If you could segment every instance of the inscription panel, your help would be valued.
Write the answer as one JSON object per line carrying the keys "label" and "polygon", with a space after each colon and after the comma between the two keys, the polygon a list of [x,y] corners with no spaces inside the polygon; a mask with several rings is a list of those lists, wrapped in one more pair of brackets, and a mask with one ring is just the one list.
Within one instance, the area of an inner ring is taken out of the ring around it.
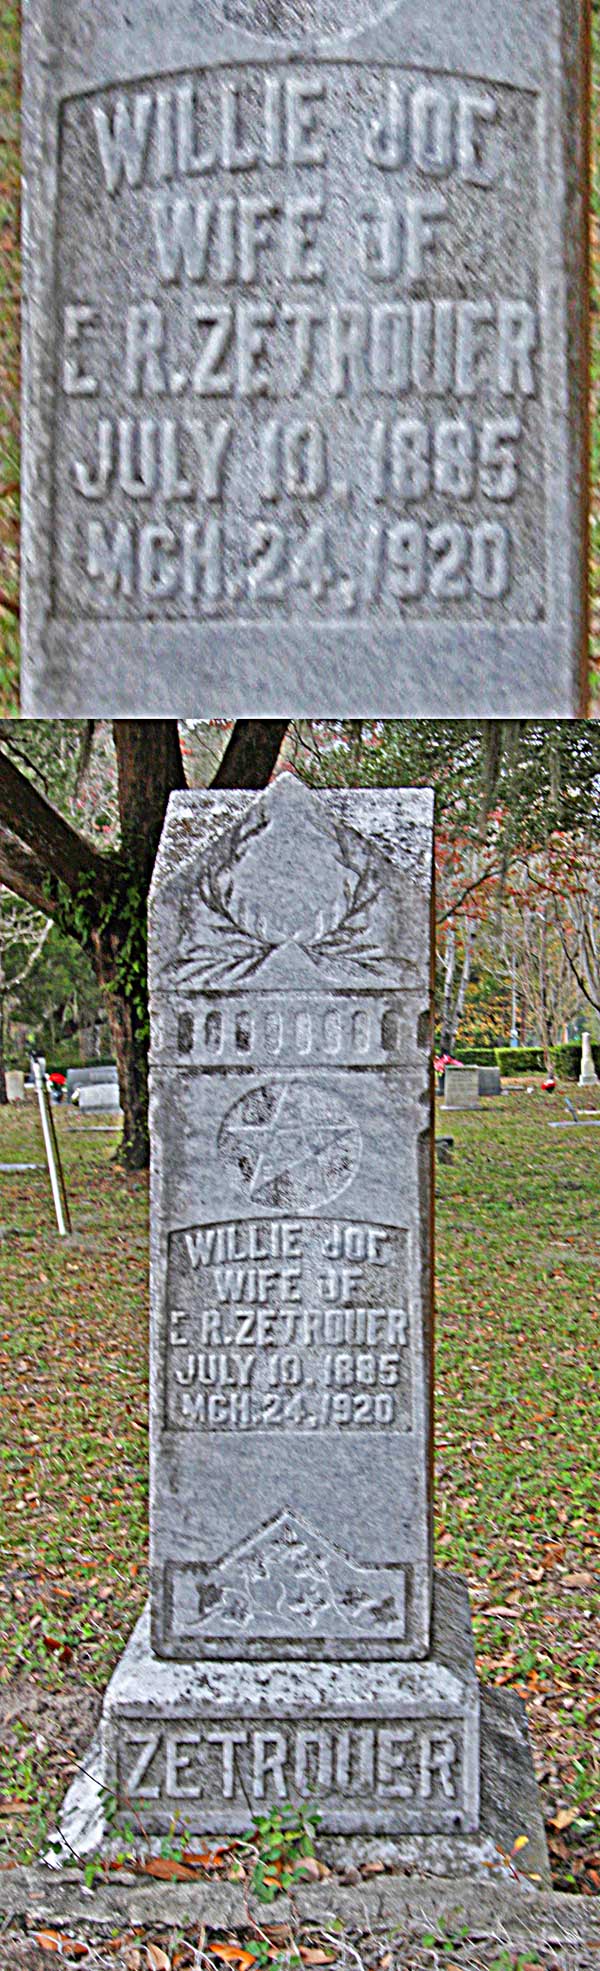
{"label": "inscription panel", "polygon": [[[260,1221],[196,1228],[171,1235],[168,1283],[168,1345],[165,1422],[168,1429],[234,1431],[410,1430],[412,1421],[409,1334],[407,1235],[392,1228],[313,1219],[305,1221]],[[283,1150],[286,1170],[291,1148],[287,1138]],[[277,1147],[264,1153],[273,1161]]]}
{"label": "inscription panel", "polygon": [[540,302],[537,103],[533,94],[427,74],[320,62],[300,64],[290,77],[260,64],[148,81],[65,105],[61,146],[61,265],[54,476],[55,608],[59,616],[275,622],[420,620],[540,622],[545,613],[545,515],[542,418],[543,330]]}
{"label": "inscription panel", "polygon": [[234,1831],[247,1822],[249,1802],[257,1811],[286,1800],[315,1794],[330,1833],[363,1828],[371,1832],[456,1830],[472,1823],[472,1810],[466,1802],[465,1772],[469,1727],[463,1719],[442,1714],[415,1719],[389,1717],[385,1722],[321,1716],[313,1721],[281,1716],[276,1723],[247,1717],[215,1718],[209,1723],[156,1721],[144,1727],[134,1716],[119,1718],[116,1751],[118,1804],[143,1812],[145,1824],[160,1825],[162,1815],[201,1813],[210,1801],[210,1826],[215,1832]]}
{"label": "inscription panel", "polygon": [[488,0],[418,13],[404,0],[281,0],[156,0],[148,23],[120,0],[25,0],[24,710],[43,714],[126,715],[204,715],[338,717],[379,716],[566,716],[584,710],[585,596],[586,253],[585,154],[587,9],[583,0]]}

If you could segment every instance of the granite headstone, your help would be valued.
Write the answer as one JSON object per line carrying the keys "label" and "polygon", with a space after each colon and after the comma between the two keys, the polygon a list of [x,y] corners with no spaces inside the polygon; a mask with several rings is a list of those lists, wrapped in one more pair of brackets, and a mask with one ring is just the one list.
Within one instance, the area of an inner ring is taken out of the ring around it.
{"label": "granite headstone", "polygon": [[478,1073],[478,1092],[480,1098],[487,1098],[500,1097],[502,1093],[501,1075],[498,1067],[480,1067]]}
{"label": "granite headstone", "polygon": [[479,1071],[477,1067],[448,1066],[445,1070],[444,1081],[444,1105],[447,1110],[476,1109],[479,1105],[480,1094],[479,1085]]}
{"label": "granite headstone", "polygon": [[120,1093],[118,1081],[111,1081],[103,1083],[84,1086],[79,1091],[77,1105],[81,1113],[100,1112],[107,1112],[116,1113],[120,1108]]}
{"label": "granite headstone", "polygon": [[152,1830],[164,1829],[178,1812],[193,1826],[233,1832],[246,1826],[249,1806],[315,1791],[328,1833],[472,1833],[479,1818],[479,1703],[466,1588],[442,1580],[432,1601],[432,968],[433,798],[429,792],[310,792],[286,774],[263,796],[210,793],[173,797],[154,877],[150,929],[152,1060],[151,1604],[109,1688],[103,1718],[103,1776],[123,1815],[133,1806]]}
{"label": "granite headstone", "polygon": [[34,714],[223,716],[570,716],[585,710],[586,130],[586,0],[428,0],[182,0],[154,0],[151,11],[119,0],[25,0],[25,401],[23,709]]}
{"label": "granite headstone", "polygon": [[82,1089],[93,1086],[102,1086],[118,1082],[118,1070],[116,1064],[106,1066],[92,1066],[67,1070],[66,1085],[67,1100],[71,1101],[75,1093]]}

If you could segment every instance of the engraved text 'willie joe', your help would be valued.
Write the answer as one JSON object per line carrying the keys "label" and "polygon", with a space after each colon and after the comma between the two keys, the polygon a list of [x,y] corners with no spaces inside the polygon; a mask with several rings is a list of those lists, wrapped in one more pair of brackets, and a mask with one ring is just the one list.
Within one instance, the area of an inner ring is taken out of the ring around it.
{"label": "engraved text 'willie joe'", "polygon": [[166,1428],[224,1430],[411,1429],[406,1234],[393,1228],[313,1219],[269,1221],[207,1226],[170,1234]]}
{"label": "engraved text 'willie joe'", "polygon": [[60,387],[55,439],[56,609],[65,616],[254,619],[445,617],[468,620],[539,619],[544,614],[544,487],[540,471],[542,334],[535,188],[538,170],[535,99],[524,91],[341,63],[300,65],[291,77],[258,65],[111,90],[67,104],[62,117]]}

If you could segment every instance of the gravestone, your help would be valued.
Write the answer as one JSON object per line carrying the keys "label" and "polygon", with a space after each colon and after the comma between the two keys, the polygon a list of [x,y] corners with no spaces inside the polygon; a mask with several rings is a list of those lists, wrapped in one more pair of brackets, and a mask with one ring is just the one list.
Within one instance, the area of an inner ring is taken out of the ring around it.
{"label": "gravestone", "polygon": [[7,1070],[5,1075],[7,1099],[9,1103],[24,1102],[25,1082],[24,1072],[17,1070]]}
{"label": "gravestone", "polygon": [[120,1094],[118,1081],[85,1086],[79,1090],[77,1106],[81,1113],[96,1112],[117,1112],[120,1108]]}
{"label": "gravestone", "polygon": [[40,715],[215,715],[496,717],[576,715],[585,709],[586,138],[587,12],[584,0],[458,0],[416,8],[410,0],[155,0],[151,11],[118,0],[25,0],[25,433],[23,710]]}
{"label": "gravestone", "polygon": [[473,1833],[479,1821],[479,1702],[466,1591],[460,1582],[439,1582],[432,1621],[431,1422],[432,1334],[432,1159],[431,1006],[433,801],[429,792],[312,794],[286,775],[266,795],[186,794],[172,799],[152,889],[150,953],[152,1028],[152,1381],[151,1604],[113,1680],[104,1707],[104,1773],[124,1815],[132,1805],[154,1831],[169,1826],[174,1812],[216,1831],[241,1831],[252,1805],[315,1791],[329,1833]]}
{"label": "gravestone", "polygon": [[444,1105],[446,1110],[475,1109],[479,1107],[479,1071],[477,1067],[457,1067],[449,1066],[445,1068],[444,1085]]}
{"label": "gravestone", "polygon": [[84,1068],[68,1069],[66,1083],[67,1100],[71,1101],[76,1091],[95,1086],[105,1086],[109,1084],[118,1083],[118,1071],[116,1065],[94,1066]]}
{"label": "gravestone", "polygon": [[588,1032],[583,1032],[582,1037],[582,1057],[579,1083],[580,1087],[593,1086],[598,1086],[598,1078],[595,1067],[593,1056],[591,1038]]}
{"label": "gravestone", "polygon": [[478,1092],[480,1098],[500,1097],[502,1093],[500,1070],[496,1067],[481,1067],[478,1072]]}

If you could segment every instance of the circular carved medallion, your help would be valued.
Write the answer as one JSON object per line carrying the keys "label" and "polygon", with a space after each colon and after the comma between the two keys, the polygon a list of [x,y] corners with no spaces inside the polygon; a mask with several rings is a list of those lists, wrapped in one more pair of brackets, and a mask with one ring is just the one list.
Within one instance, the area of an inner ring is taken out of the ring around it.
{"label": "circular carved medallion", "polygon": [[219,1131],[218,1146],[225,1161],[257,1207],[268,1207],[294,1213],[310,1210],[336,1197],[349,1185],[359,1169],[362,1152],[361,1134],[356,1121],[332,1091],[314,1085],[292,1080],[268,1083],[248,1091],[226,1115]]}

